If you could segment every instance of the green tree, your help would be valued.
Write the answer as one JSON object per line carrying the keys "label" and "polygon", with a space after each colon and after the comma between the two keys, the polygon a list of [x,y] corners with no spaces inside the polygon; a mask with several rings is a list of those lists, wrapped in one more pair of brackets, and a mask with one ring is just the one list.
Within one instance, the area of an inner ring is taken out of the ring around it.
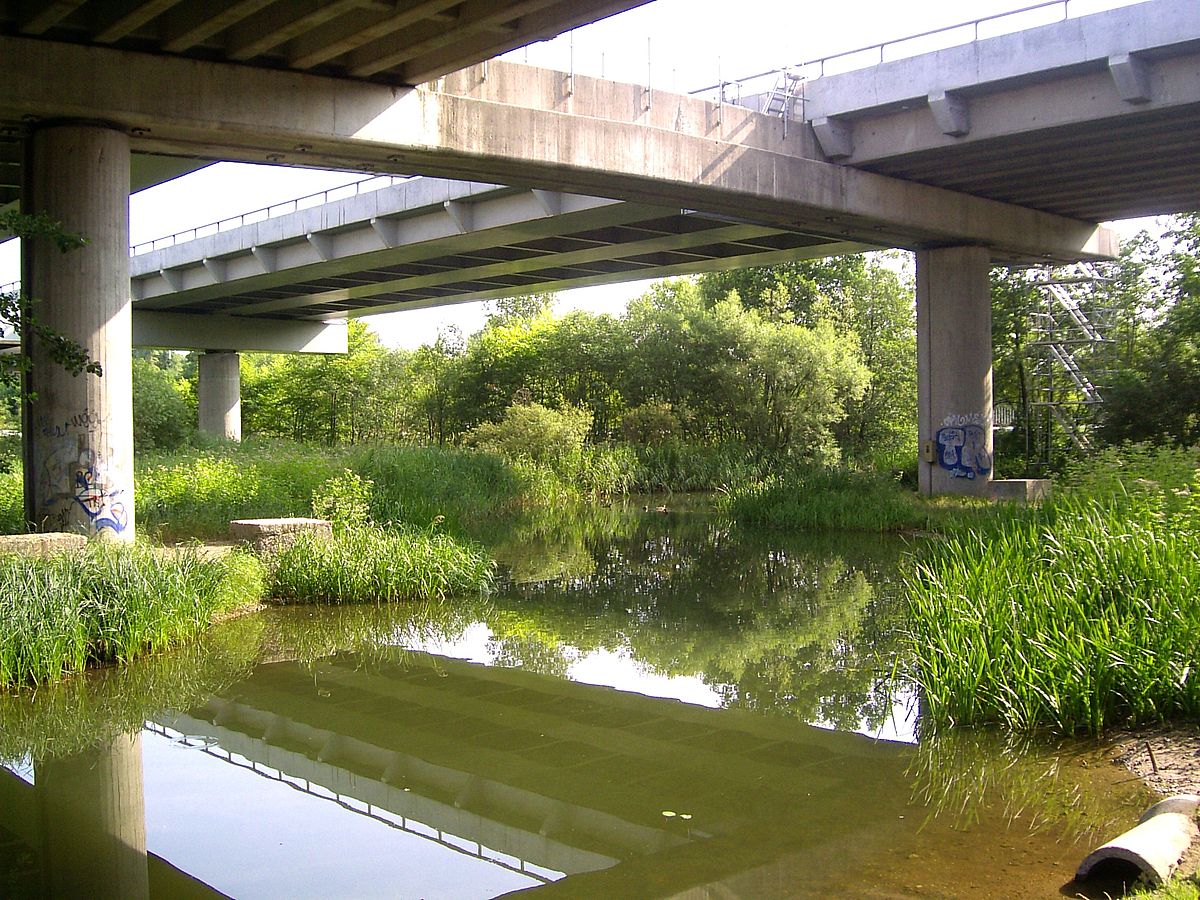
{"label": "green tree", "polygon": [[440,332],[434,344],[421,345],[410,358],[407,374],[411,388],[413,408],[422,438],[429,443],[441,445],[446,443],[456,431],[453,413],[459,373],[459,363],[463,350],[463,339],[456,328]]}
{"label": "green tree", "polygon": [[1193,445],[1200,442],[1200,214],[1179,217],[1165,236],[1174,245],[1160,261],[1151,256],[1143,272],[1142,283],[1145,297],[1134,312],[1141,320],[1127,351],[1127,362],[1108,394],[1101,434],[1108,441],[1151,440]]}
{"label": "green tree", "polygon": [[832,429],[843,454],[850,461],[888,469],[903,467],[916,453],[916,350],[913,287],[897,270],[904,259],[896,255],[866,254],[791,263],[705,275],[698,281],[702,298],[711,306],[735,292],[744,306],[757,310],[769,321],[813,327],[829,322],[838,332],[855,336],[870,376],[868,387],[846,404],[845,417]]}
{"label": "green tree", "polygon": [[191,387],[184,376],[184,361],[181,354],[173,354],[168,351],[135,351],[133,362],[133,418],[135,450],[174,449],[184,445],[195,431],[196,409]]}
{"label": "green tree", "polygon": [[388,399],[395,400],[405,389],[400,375],[405,369],[403,357],[383,347],[377,336],[361,321],[351,320],[348,327],[348,352],[344,354],[295,355],[277,356],[250,353],[242,356],[243,419],[252,433],[282,436],[301,441],[319,441],[329,444],[352,443],[394,436],[398,426]]}

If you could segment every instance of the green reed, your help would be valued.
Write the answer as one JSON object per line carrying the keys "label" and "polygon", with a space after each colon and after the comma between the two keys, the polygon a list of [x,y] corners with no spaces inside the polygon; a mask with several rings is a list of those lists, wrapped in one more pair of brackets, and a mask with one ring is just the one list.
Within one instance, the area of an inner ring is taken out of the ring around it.
{"label": "green reed", "polygon": [[738,485],[729,494],[725,510],[740,524],[762,527],[808,530],[829,530],[894,531],[925,527],[928,514],[912,493],[885,476],[830,467],[813,466],[796,468],[756,481]]}
{"label": "green reed", "polygon": [[483,549],[459,541],[446,534],[399,527],[366,527],[341,530],[330,540],[304,534],[284,550],[268,557],[268,591],[272,598],[285,603],[340,603],[433,600],[461,594],[480,594],[491,587],[493,563]]}
{"label": "green reed", "polygon": [[1200,491],[1158,486],[1118,497],[1069,494],[1045,509],[997,517],[992,524],[950,530],[945,540],[932,542],[910,564],[904,579],[909,598],[911,674],[922,690],[926,722],[939,725],[998,723],[1015,730],[1051,729],[1060,733],[1101,732],[1107,728],[1200,715],[1200,499]]}
{"label": "green reed", "polygon": [[207,627],[215,613],[261,598],[263,586],[262,564],[246,554],[236,553],[216,559],[202,557],[196,550],[157,551],[148,547],[93,544],[83,551],[43,559],[10,555],[0,556],[0,686],[45,682],[92,665],[127,661],[194,636]]}

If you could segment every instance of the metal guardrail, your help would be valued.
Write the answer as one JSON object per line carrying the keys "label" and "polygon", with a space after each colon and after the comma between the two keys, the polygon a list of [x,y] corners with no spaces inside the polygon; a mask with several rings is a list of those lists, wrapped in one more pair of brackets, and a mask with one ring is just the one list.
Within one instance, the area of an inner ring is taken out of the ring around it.
{"label": "metal guardrail", "polygon": [[130,255],[135,256],[240,227],[295,212],[392,186],[418,176],[385,175],[366,177],[329,189],[265,207],[131,246]]}
{"label": "metal guardrail", "polygon": [[[834,73],[828,71],[837,61],[854,61],[844,68],[833,66],[837,73],[864,68],[929,52],[928,46],[911,48],[911,52],[894,52],[889,56],[888,51],[934,37],[960,31],[965,34],[962,40],[949,42],[936,49],[973,43],[980,39],[980,26],[992,24],[1041,10],[1060,9],[1062,14],[1056,21],[1071,19],[1071,4],[1080,0],[1047,0],[1040,3],[878,43],[872,44],[784,67],[773,69],[732,80],[724,81],[688,92],[694,96],[716,91],[723,101],[726,89],[736,87],[739,98],[746,84],[769,79],[777,80],[784,75],[810,80]],[[1002,29],[996,29],[995,34],[987,37],[1005,33]],[[770,90],[769,84],[763,90]]]}

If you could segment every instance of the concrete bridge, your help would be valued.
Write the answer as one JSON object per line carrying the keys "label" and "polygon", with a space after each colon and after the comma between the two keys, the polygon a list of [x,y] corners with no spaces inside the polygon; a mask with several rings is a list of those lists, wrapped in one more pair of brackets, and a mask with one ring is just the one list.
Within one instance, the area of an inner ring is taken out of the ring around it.
{"label": "concrete bridge", "polygon": [[[547,230],[545,219],[614,215],[646,233],[645,256],[662,271],[690,271],[750,256],[808,256],[866,246],[899,246],[917,251],[921,482],[924,492],[986,492],[991,478],[991,373],[988,265],[1102,258],[1116,252],[1112,237],[1093,223],[1098,217],[1196,208],[1199,9],[1185,0],[1151,0],[1132,6],[805,84],[799,121],[723,103],[494,62],[465,69],[418,88],[408,85],[513,44],[513,31],[463,4],[442,3],[417,48],[401,48],[406,30],[379,37],[381,11],[359,3],[375,20],[341,21],[342,3],[313,4],[336,28],[314,31],[308,19],[278,26],[270,50],[216,20],[197,28],[221,40],[188,44],[179,28],[138,32],[165,4],[144,4],[135,28],[67,12],[90,3],[46,4],[39,16],[5,21],[0,56],[6,87],[0,120],[25,141],[24,203],[93,238],[66,268],[45,251],[29,250],[25,282],[52,324],[82,340],[107,369],[103,380],[62,378],[35,353],[36,402],[25,418],[28,517],[47,526],[92,529],[113,516],[91,516],[72,491],[81,471],[101,496],[132,498],[127,349],[133,308],[243,320],[359,315],[388,308],[621,277],[622,240],[569,243],[575,232]],[[245,235],[242,247],[164,251],[157,272],[141,271],[139,299],[129,301],[124,211],[131,151],[427,175],[493,186],[449,188],[435,217],[459,234],[415,240],[435,207],[399,204],[365,219],[299,233],[299,220],[275,241]],[[534,240],[552,236],[562,266],[538,270],[541,248],[514,241],[515,206],[533,204]],[[543,0],[513,6],[555,9],[575,24],[636,3],[550,4]],[[340,279],[356,245],[373,276],[324,285],[321,271]],[[711,255],[693,252],[696,230],[727,244]],[[1157,175],[1162,134],[1177,153]],[[288,256],[296,257],[294,284],[279,283]],[[509,219],[489,228],[487,217],[507,204]],[[468,35],[454,33],[448,20],[475,23]],[[540,18],[539,36],[555,29]]]}

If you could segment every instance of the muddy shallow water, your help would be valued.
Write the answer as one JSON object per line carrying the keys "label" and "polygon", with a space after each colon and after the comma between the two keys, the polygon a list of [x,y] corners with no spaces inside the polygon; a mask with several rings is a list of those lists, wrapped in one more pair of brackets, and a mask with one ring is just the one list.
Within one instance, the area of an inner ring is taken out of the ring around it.
{"label": "muddy shallow water", "polygon": [[110,896],[354,897],[490,897],[521,890],[572,897],[1044,897],[1058,895],[1091,845],[1126,828],[1150,799],[1144,788],[1091,744],[1030,745],[971,731],[917,743],[917,702],[893,677],[900,619],[893,574],[903,544],[879,538],[792,538],[738,534],[701,512],[644,513],[635,505],[576,521],[530,523],[489,539],[507,574],[497,596],[415,608],[276,609],[227,622],[194,647],[55,688],[0,698],[0,873],[0,896],[38,896],[47,889]]}

